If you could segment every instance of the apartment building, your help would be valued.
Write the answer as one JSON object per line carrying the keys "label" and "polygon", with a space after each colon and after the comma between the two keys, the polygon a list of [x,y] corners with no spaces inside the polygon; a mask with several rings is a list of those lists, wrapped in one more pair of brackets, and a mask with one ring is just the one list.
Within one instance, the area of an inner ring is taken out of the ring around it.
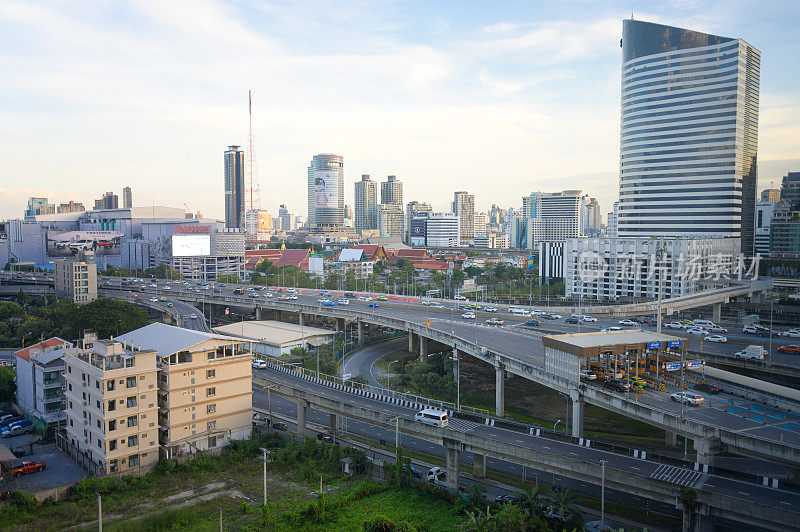
{"label": "apartment building", "polygon": [[78,303],[85,303],[93,301],[97,298],[97,267],[95,263],[77,262],[63,260],[59,260],[54,262],[54,288],[56,296],[69,299],[73,302]]}
{"label": "apartment building", "polygon": [[53,337],[14,352],[16,369],[17,403],[26,416],[39,428],[62,425],[66,419],[64,409],[63,376],[65,367],[63,358],[66,350],[72,348],[72,343],[57,337]]}
{"label": "apartment building", "polygon": [[159,439],[162,457],[169,458],[210,450],[214,451],[227,445],[229,441],[249,437],[252,426],[252,359],[249,341],[222,335],[184,329],[160,323],[154,323],[120,336],[119,341],[155,351],[158,362],[158,412]]}
{"label": "apartment building", "polygon": [[65,370],[64,376],[65,388],[66,438],[82,463],[92,462],[98,474],[137,474],[149,472],[159,460],[156,351],[113,340],[98,340],[94,334],[86,333],[79,348],[64,353]]}

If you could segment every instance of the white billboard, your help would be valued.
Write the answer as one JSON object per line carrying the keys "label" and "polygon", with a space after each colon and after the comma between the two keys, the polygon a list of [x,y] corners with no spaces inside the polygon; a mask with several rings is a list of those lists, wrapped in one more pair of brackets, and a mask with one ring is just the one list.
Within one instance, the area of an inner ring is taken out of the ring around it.
{"label": "white billboard", "polygon": [[338,208],[339,204],[339,173],[335,170],[318,170],[314,172],[314,186],[316,202],[316,207],[325,208],[325,207]]}
{"label": "white billboard", "polygon": [[210,235],[172,235],[172,257],[178,257],[211,256],[211,239]]}

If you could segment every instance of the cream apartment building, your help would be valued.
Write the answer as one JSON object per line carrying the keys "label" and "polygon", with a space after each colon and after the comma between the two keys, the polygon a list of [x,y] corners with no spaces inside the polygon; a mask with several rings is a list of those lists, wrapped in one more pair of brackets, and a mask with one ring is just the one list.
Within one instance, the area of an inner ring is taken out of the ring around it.
{"label": "cream apartment building", "polygon": [[190,330],[159,323],[154,323],[120,336],[119,341],[155,351],[158,365],[158,414],[159,440],[162,458],[171,458],[208,450],[213,451],[227,445],[230,440],[249,438],[252,427],[252,359],[249,341],[216,334]]}
{"label": "cream apartment building", "polygon": [[156,352],[114,340],[98,340],[94,334],[87,333],[77,349],[66,351],[64,356],[65,368],[64,376],[66,423],[66,439],[83,463],[90,462],[98,474],[146,473],[159,461],[157,377]]}

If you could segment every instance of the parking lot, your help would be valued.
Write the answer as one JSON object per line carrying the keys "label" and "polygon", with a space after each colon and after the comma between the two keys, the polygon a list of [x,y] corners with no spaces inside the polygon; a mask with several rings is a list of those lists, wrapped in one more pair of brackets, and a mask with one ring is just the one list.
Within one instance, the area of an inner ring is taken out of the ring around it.
{"label": "parking lot", "polygon": [[76,463],[56,447],[51,447],[42,451],[20,457],[12,464],[15,466],[24,461],[44,461],[47,468],[41,472],[36,472],[12,479],[2,487],[2,491],[20,489],[30,493],[34,493],[73,483],[85,477],[87,473]]}

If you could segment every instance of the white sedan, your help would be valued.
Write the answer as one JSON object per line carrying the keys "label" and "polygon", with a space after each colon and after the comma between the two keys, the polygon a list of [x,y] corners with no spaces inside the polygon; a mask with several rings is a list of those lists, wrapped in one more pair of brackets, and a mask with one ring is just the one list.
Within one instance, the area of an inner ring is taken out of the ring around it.
{"label": "white sedan", "polygon": [[349,305],[349,299],[340,299],[336,302],[340,305]]}
{"label": "white sedan", "polygon": [[684,328],[683,324],[682,324],[678,322],[671,322],[666,324],[663,326],[670,329],[674,329],[681,330]]}
{"label": "white sedan", "polygon": [[498,312],[498,309],[494,307],[485,307],[483,310],[486,312],[492,312],[490,313]]}
{"label": "white sedan", "polygon": [[609,332],[618,331],[622,330],[622,327],[616,326],[610,326],[605,328],[604,328],[600,331],[603,332]]}
{"label": "white sedan", "polygon": [[476,319],[476,316],[474,312],[466,312],[462,314],[461,317],[465,319]]}
{"label": "white sedan", "polygon": [[699,328],[692,328],[685,331],[689,334],[699,336],[704,336],[708,335],[708,333],[705,329]]}
{"label": "white sedan", "polygon": [[621,325],[638,327],[640,325],[638,322],[628,319],[624,319],[619,321],[620,326]]}
{"label": "white sedan", "polygon": [[786,331],[779,333],[779,336],[783,337],[796,338],[800,338],[800,331],[792,330],[788,330],[790,331]]}
{"label": "white sedan", "polygon": [[583,321],[586,323],[591,323],[599,321],[597,319],[597,318],[590,316],[584,315],[583,317]]}
{"label": "white sedan", "polygon": [[726,336],[720,335],[709,335],[704,337],[704,340],[709,342],[722,343],[726,343],[728,340]]}
{"label": "white sedan", "polygon": [[698,406],[705,402],[705,399],[702,395],[690,392],[682,391],[671,394],[671,399],[677,402],[682,403],[686,403],[691,405]]}

